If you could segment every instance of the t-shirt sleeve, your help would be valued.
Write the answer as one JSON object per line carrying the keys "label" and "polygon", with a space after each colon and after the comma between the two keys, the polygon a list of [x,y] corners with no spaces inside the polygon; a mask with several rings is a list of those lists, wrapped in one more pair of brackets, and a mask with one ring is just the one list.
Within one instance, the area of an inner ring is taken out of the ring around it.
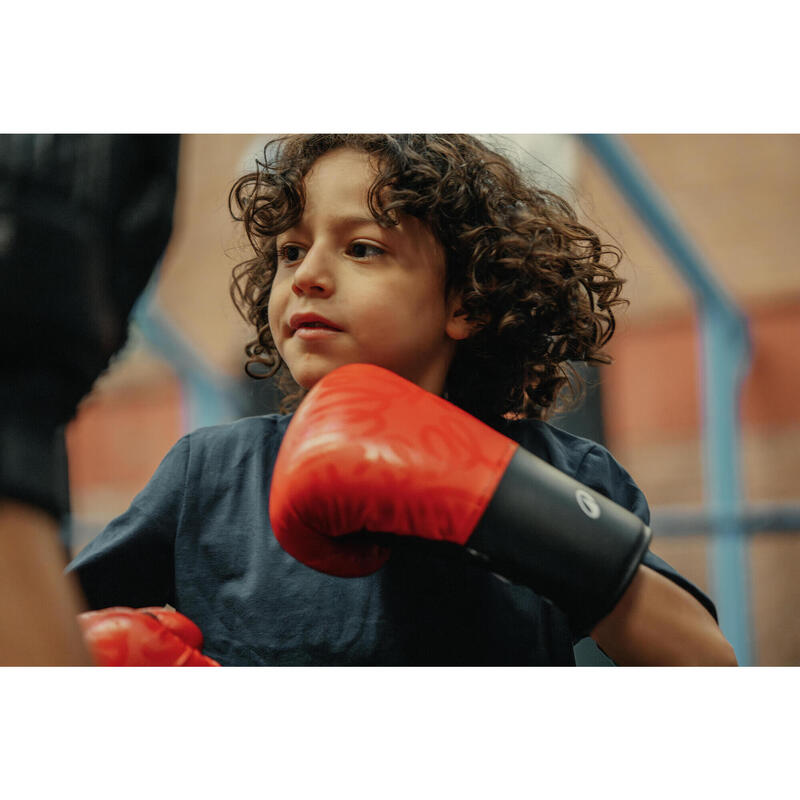
{"label": "t-shirt sleeve", "polygon": [[[628,473],[607,450],[599,445],[594,445],[586,454],[581,463],[575,476],[577,480],[594,489],[620,505],[628,509],[649,525],[650,519],[650,511],[645,496]],[[718,620],[716,609],[710,598],[696,586],[685,578],[664,560],[648,550],[642,563],[672,581],[691,594],[707,609],[714,619]]]}
{"label": "t-shirt sleeve", "polygon": [[96,609],[119,605],[137,607],[153,605],[174,604],[174,543],[182,508],[190,444],[186,435],[169,451],[144,489],[135,497],[127,511],[109,523],[107,527],[79,553],[66,570],[77,575],[90,608]]}

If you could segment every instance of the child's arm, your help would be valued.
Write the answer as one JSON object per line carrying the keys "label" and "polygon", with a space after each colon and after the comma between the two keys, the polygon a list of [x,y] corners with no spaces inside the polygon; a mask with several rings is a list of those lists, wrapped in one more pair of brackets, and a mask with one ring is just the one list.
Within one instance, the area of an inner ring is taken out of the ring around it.
{"label": "child's arm", "polygon": [[733,650],[710,614],[691,594],[643,563],[613,611],[596,625],[591,635],[604,652],[618,664],[625,666],[668,665],[686,665],[737,666],[737,661]]}

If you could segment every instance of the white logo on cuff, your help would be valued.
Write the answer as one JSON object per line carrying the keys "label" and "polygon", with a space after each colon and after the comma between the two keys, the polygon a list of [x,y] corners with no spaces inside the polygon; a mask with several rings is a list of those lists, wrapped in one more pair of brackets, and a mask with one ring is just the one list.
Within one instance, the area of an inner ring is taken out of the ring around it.
{"label": "white logo on cuff", "polygon": [[588,492],[582,489],[578,489],[575,493],[576,500],[583,513],[591,519],[595,519],[599,518],[601,511],[598,503]]}

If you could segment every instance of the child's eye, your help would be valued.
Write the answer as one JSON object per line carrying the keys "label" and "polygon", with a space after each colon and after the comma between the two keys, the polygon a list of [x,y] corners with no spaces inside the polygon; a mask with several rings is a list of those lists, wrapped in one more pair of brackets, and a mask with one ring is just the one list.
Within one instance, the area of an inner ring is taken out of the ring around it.
{"label": "child's eye", "polygon": [[279,262],[292,263],[300,260],[303,256],[305,249],[297,245],[291,244],[285,244],[278,248],[278,256]]}
{"label": "child's eye", "polygon": [[381,247],[364,242],[354,242],[349,249],[349,253],[356,258],[367,258],[381,255],[385,252]]}

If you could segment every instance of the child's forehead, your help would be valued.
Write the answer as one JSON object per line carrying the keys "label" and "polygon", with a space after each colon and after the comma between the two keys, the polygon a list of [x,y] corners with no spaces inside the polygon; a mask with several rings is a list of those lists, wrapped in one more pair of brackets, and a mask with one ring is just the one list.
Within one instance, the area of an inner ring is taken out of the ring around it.
{"label": "child's forehead", "polygon": [[379,174],[369,154],[349,149],[338,149],[319,157],[303,179],[303,190],[304,200],[301,222],[307,223],[319,219],[330,225],[341,228],[379,223],[370,208],[369,199],[370,192]]}
{"label": "child's forehead", "polygon": [[312,163],[303,180],[304,186],[307,192],[322,189],[329,189],[333,185],[343,190],[353,190],[359,193],[364,192],[364,198],[366,202],[366,193],[378,176],[378,161],[368,153],[350,148],[337,148],[320,156]]}

